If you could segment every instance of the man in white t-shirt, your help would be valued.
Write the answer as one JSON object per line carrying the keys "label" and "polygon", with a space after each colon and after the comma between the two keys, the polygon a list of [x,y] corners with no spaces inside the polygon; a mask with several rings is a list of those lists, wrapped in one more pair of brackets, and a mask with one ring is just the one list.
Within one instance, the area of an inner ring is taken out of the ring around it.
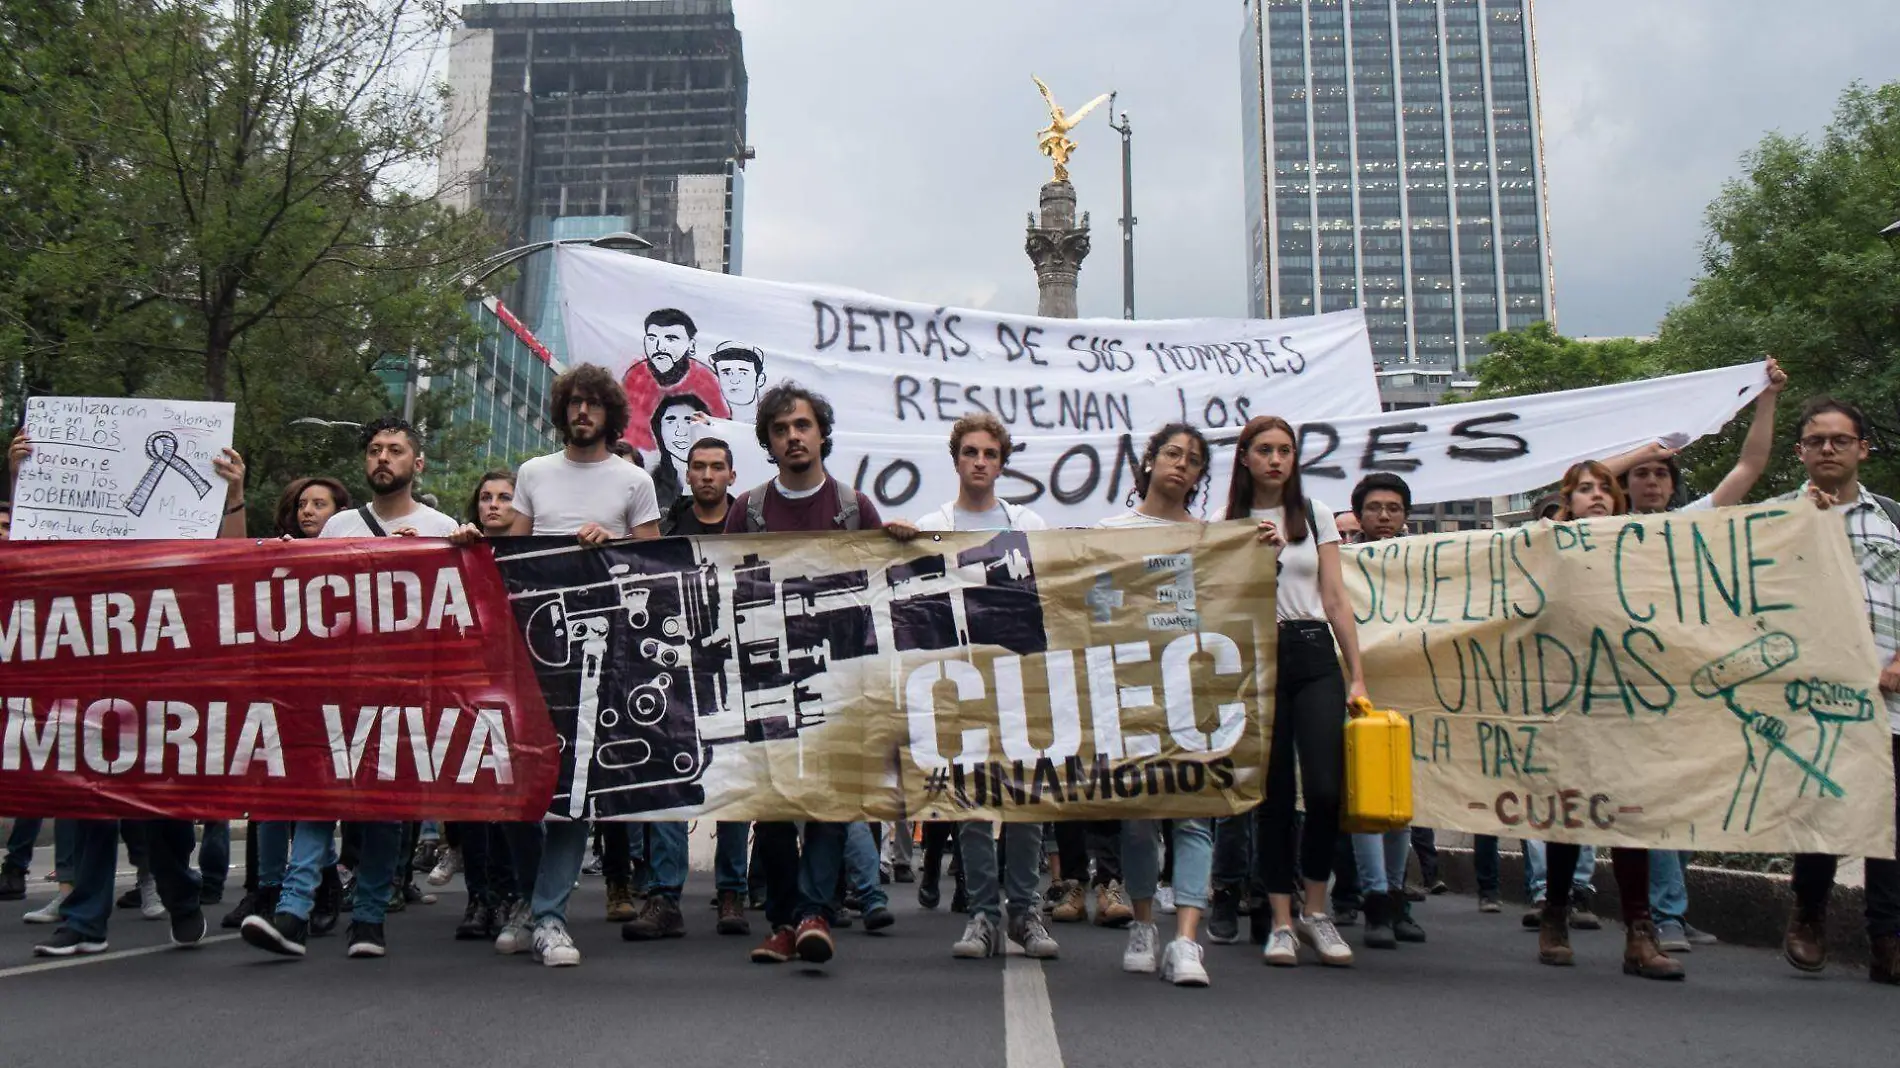
{"label": "man in white t-shirt", "polygon": [[[319,538],[438,537],[465,543],[478,536],[475,529],[415,500],[412,483],[426,466],[419,435],[406,421],[387,416],[362,428],[366,479],[372,491],[371,503],[331,515]],[[324,868],[335,864],[334,820],[297,821],[274,916],[251,915],[241,925],[241,936],[249,944],[279,955],[304,957],[315,893]],[[357,866],[347,952],[351,958],[383,957],[387,949],[383,921],[401,854],[402,823],[374,821],[360,823],[363,839]]]}
{"label": "man in white t-shirt", "polygon": [[[516,478],[512,535],[574,535],[585,546],[599,546],[620,538],[652,539],[659,537],[659,510],[651,477],[643,469],[612,454],[609,444],[622,438],[631,417],[626,394],[609,373],[596,365],[582,365],[557,377],[550,392],[551,418],[565,443],[563,451],[534,458],[521,465]],[[571,891],[582,869],[590,833],[587,821],[507,825],[518,866],[538,854],[539,864],[517,873],[519,885],[533,885],[532,895],[515,908],[495,943],[498,953],[515,953],[531,946],[535,959],[550,967],[578,966],[581,955],[566,927],[566,910]],[[659,868],[670,846],[678,852],[677,867],[685,867],[683,827],[676,843],[656,832],[653,862]],[[528,839],[545,835],[538,844]]]}
{"label": "man in white t-shirt", "polygon": [[[961,937],[953,946],[953,957],[984,958],[1003,954],[1005,931],[1031,958],[1054,959],[1060,948],[1042,922],[1037,894],[1038,870],[1042,845],[1041,823],[1012,823],[1005,828],[1003,845],[1006,856],[999,882],[997,843],[988,819],[963,822],[958,831],[971,916]],[[1042,531],[1047,525],[1033,510],[998,499],[994,487],[1013,451],[1009,431],[994,415],[983,413],[961,417],[952,427],[948,444],[960,484],[957,498],[916,522],[920,531]]]}

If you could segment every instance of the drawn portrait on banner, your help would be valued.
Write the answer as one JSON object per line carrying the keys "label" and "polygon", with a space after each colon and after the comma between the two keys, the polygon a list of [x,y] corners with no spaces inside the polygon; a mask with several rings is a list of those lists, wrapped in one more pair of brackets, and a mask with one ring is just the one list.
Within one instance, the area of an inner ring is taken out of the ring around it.
{"label": "drawn portrait on banner", "polygon": [[657,445],[652,457],[650,473],[654,479],[656,499],[663,507],[669,507],[680,495],[689,491],[685,478],[690,450],[695,439],[694,415],[709,414],[706,403],[693,394],[678,394],[661,399],[651,414],[649,430]]}
{"label": "drawn portrait on banner", "polygon": [[732,420],[750,425],[756,420],[756,407],[766,383],[763,351],[755,347],[728,340],[712,353],[710,360]]}
{"label": "drawn portrait on banner", "polygon": [[624,440],[644,452],[655,449],[651,420],[661,399],[688,394],[701,400],[709,414],[724,419],[729,413],[718,379],[711,368],[696,358],[698,327],[690,315],[677,308],[662,308],[649,313],[644,320],[643,345],[644,358],[633,363],[622,380],[632,415]]}

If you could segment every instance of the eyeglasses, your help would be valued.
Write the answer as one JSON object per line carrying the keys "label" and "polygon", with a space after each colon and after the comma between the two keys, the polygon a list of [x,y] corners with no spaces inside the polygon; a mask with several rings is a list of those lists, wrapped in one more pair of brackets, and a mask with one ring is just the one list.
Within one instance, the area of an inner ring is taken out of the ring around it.
{"label": "eyeglasses", "polygon": [[1834,451],[1846,452],[1864,439],[1855,436],[1842,434],[1835,435],[1815,435],[1801,438],[1798,444],[1805,450],[1819,451],[1831,446]]}

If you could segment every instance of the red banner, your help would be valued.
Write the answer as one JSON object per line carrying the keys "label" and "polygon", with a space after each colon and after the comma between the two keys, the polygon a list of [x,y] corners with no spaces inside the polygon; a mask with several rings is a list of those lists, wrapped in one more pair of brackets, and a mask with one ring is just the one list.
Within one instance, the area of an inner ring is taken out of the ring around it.
{"label": "red banner", "polygon": [[560,748],[488,547],[458,549],[436,540],[387,540],[9,543],[0,549],[0,814],[67,817],[296,818],[539,820],[554,786]]}

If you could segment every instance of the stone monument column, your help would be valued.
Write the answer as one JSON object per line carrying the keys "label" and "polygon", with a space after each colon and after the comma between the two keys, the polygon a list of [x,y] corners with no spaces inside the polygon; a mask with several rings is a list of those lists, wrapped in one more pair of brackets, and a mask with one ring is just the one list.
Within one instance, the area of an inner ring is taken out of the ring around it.
{"label": "stone monument column", "polygon": [[1045,317],[1074,318],[1078,315],[1076,294],[1080,266],[1090,251],[1089,220],[1085,212],[1077,222],[1075,190],[1070,182],[1063,178],[1045,183],[1040,192],[1040,215],[1030,215],[1025,249],[1034,266],[1039,284],[1038,314]]}

